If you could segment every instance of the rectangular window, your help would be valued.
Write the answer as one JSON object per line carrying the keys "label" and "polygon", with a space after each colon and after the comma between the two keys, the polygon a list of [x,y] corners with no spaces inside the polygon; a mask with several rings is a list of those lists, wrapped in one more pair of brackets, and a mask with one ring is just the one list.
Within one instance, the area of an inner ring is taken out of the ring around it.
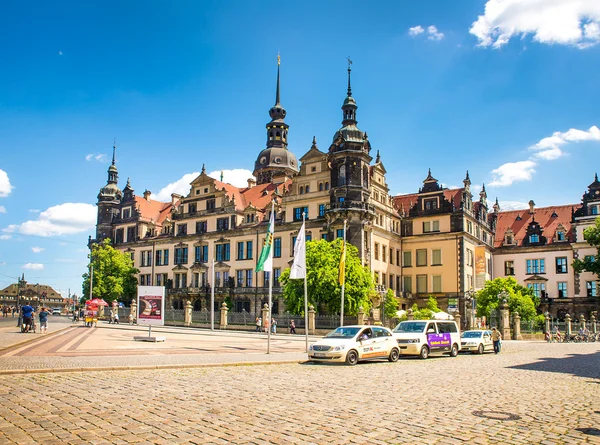
{"label": "rectangular window", "polygon": [[197,204],[195,203],[190,203],[188,206],[188,212],[191,213],[196,213],[197,209]]}
{"label": "rectangular window", "polygon": [[343,229],[337,229],[336,232],[336,238],[343,238],[343,231],[344,233]]}
{"label": "rectangular window", "polygon": [[246,269],[246,287],[252,287],[253,285],[252,279],[253,277],[253,271],[252,269],[248,269],[247,271]]}
{"label": "rectangular window", "polygon": [[215,272],[215,280],[214,287],[216,288],[221,287],[221,272]]}
{"label": "rectangular window", "polygon": [[321,233],[321,239],[327,241],[327,233],[323,233],[322,235]]}
{"label": "rectangular window", "polygon": [[432,231],[435,232],[439,232],[439,220],[438,222],[437,220],[432,222]]}
{"label": "rectangular window", "polygon": [[175,274],[174,275],[174,287],[175,289],[179,289],[181,286],[181,274],[177,273]]}
{"label": "rectangular window", "polygon": [[291,255],[293,256],[295,252],[295,246],[297,238],[297,236],[293,236],[292,238],[290,252],[291,250]]}
{"label": "rectangular window", "polygon": [[326,205],[324,204],[319,204],[318,211],[318,216],[320,217],[324,217],[325,215],[325,211]]}
{"label": "rectangular window", "polygon": [[404,276],[403,279],[403,291],[405,292],[412,293],[412,277],[410,276]]}
{"label": "rectangular window", "polygon": [[253,241],[247,241],[246,244],[246,259],[250,259],[249,260],[253,259]]}
{"label": "rectangular window", "polygon": [[427,250],[425,249],[417,249],[416,252],[416,265],[419,266],[426,266],[427,264]]}
{"label": "rectangular window", "polygon": [[466,249],[466,262],[467,266],[473,266],[473,260],[474,256],[473,255],[473,251],[469,249]]}
{"label": "rectangular window", "polygon": [[587,281],[586,284],[587,296],[589,297],[593,297],[597,296],[597,282],[595,281]]}
{"label": "rectangular window", "polygon": [[417,275],[417,293],[427,293],[427,275]]}
{"label": "rectangular window", "polygon": [[217,262],[228,261],[230,260],[230,244],[228,243],[226,244],[216,244],[216,260]]}
{"label": "rectangular window", "polygon": [[279,280],[281,273],[281,269],[279,268],[275,268],[273,269],[274,277],[274,281],[273,285],[276,286],[280,286]]}
{"label": "rectangular window", "polygon": [[157,274],[156,277],[156,285],[158,286],[162,286],[163,284],[162,278],[162,274]]}
{"label": "rectangular window", "polygon": [[389,250],[389,261],[390,265],[393,265],[394,263],[393,249],[391,247]]}
{"label": "rectangular window", "polygon": [[394,290],[394,275],[390,274],[389,279],[389,288],[393,290]]}
{"label": "rectangular window", "polygon": [[312,236],[311,232],[307,232],[309,233],[306,233],[305,237],[305,241],[308,242],[312,240]]}
{"label": "rectangular window", "polygon": [[134,242],[136,239],[136,228],[135,226],[133,227],[127,227],[127,242]]}
{"label": "rectangular window", "polygon": [[281,258],[281,239],[280,237],[278,238],[274,238],[273,241],[273,256],[276,258]]}
{"label": "rectangular window", "polygon": [[177,234],[178,236],[187,235],[187,224],[178,224],[177,227]]}
{"label": "rectangular window", "polygon": [[557,283],[558,287],[558,298],[567,298],[568,294],[567,293],[567,282],[559,282]]}
{"label": "rectangular window", "polygon": [[442,264],[442,260],[441,249],[435,249],[433,250],[432,251],[432,265],[440,265]]}
{"label": "rectangular window", "polygon": [[237,273],[237,277],[236,286],[239,287],[244,287],[244,270],[238,270]]}
{"label": "rectangular window", "polygon": [[505,275],[508,276],[515,276],[514,261],[505,261],[504,265],[505,267]]}
{"label": "rectangular window", "polygon": [[217,231],[225,231],[229,229],[229,218],[218,218],[217,221]]}
{"label": "rectangular window", "polygon": [[143,267],[152,265],[152,251],[148,250],[150,251],[142,251],[141,254],[141,262],[140,266]]}
{"label": "rectangular window", "polygon": [[411,251],[404,251],[403,253],[402,251],[403,257],[403,261],[402,266],[405,267],[412,267],[412,255]]}
{"label": "rectangular window", "polygon": [[237,245],[237,260],[243,260],[245,259],[244,254],[244,249],[245,243],[243,242],[238,242]]}
{"label": "rectangular window", "polygon": [[182,248],[175,248],[175,263],[176,265],[187,264],[188,260],[188,249],[189,248],[186,247]]}
{"label": "rectangular window", "polygon": [[163,252],[163,265],[169,265],[169,250],[167,249],[166,248]]}
{"label": "rectangular window", "polygon": [[162,250],[157,250],[155,254],[155,262],[156,266],[161,266],[162,264]]}
{"label": "rectangular window", "polygon": [[270,276],[270,272],[268,271],[264,271],[263,274],[263,286],[265,287],[269,287]]}
{"label": "rectangular window", "polygon": [[382,256],[382,262],[387,262],[386,253],[387,255],[387,247],[383,245],[382,246],[382,252],[381,250]]}
{"label": "rectangular window", "polygon": [[124,242],[124,229],[122,228],[116,230],[115,238],[115,242],[116,244],[120,244]]}
{"label": "rectangular window", "polygon": [[207,221],[197,221],[196,224],[196,234],[203,234],[207,232]]}
{"label": "rectangular window", "polygon": [[527,270],[527,274],[544,274],[545,272],[545,260],[543,259],[535,259],[529,260],[530,259],[526,260]]}
{"label": "rectangular window", "polygon": [[431,232],[431,223],[429,221],[421,223],[423,224],[423,233],[426,233]]}
{"label": "rectangular window", "polygon": [[565,257],[557,257],[556,260],[556,273],[567,273],[567,258]]}
{"label": "rectangular window", "polygon": [[432,278],[432,291],[435,293],[441,293],[442,291],[442,276],[436,275],[435,274]]}
{"label": "rectangular window", "polygon": [[545,293],[545,284],[543,283],[533,283],[526,286],[531,289],[532,289],[535,296],[540,297],[543,292]]}
{"label": "rectangular window", "polygon": [[308,219],[308,207],[299,207],[293,209],[293,220],[296,221],[302,221],[302,213],[306,214],[305,215],[305,218]]}
{"label": "rectangular window", "polygon": [[375,260],[379,260],[379,243],[375,243],[374,246],[374,258]]}
{"label": "rectangular window", "polygon": [[204,263],[208,262],[208,246],[196,246],[195,249],[195,262],[198,263]]}
{"label": "rectangular window", "polygon": [[215,199],[210,199],[206,200],[206,210],[214,210],[215,208]]}

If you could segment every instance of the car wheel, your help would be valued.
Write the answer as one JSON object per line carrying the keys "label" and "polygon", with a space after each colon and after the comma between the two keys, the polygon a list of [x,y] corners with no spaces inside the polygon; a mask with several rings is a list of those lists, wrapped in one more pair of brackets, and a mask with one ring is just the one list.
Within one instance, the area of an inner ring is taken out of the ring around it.
{"label": "car wheel", "polygon": [[456,357],[458,354],[458,348],[457,344],[453,344],[450,351],[450,356],[452,357]]}
{"label": "car wheel", "polygon": [[347,364],[352,366],[358,363],[358,352],[355,350],[351,350],[347,353],[346,360],[346,364]]}
{"label": "car wheel", "polygon": [[420,353],[419,355],[421,359],[427,359],[429,355],[429,349],[427,346],[423,346],[421,349]]}
{"label": "car wheel", "polygon": [[388,360],[391,362],[397,362],[399,358],[399,350],[396,348],[392,348],[388,357]]}
{"label": "car wheel", "polygon": [[484,346],[483,344],[479,344],[478,349],[477,351],[480,355],[484,353]]}

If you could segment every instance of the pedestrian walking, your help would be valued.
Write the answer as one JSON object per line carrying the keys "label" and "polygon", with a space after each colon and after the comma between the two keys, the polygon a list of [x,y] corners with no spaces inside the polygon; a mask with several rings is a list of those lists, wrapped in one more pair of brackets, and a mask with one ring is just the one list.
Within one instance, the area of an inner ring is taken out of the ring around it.
{"label": "pedestrian walking", "polygon": [[264,321],[264,332],[267,333],[269,332],[269,328],[270,328],[269,324],[269,320],[267,317]]}
{"label": "pedestrian walking", "polygon": [[260,317],[257,317],[256,320],[256,327],[255,331],[259,333],[261,332],[262,320]]}
{"label": "pedestrian walking", "polygon": [[278,333],[277,332],[277,324],[276,319],[273,318],[271,322],[271,332],[274,334]]}
{"label": "pedestrian walking", "polygon": [[40,312],[39,313],[40,327],[40,331],[42,334],[47,333],[48,314],[49,315],[50,315],[46,308],[42,307]]}
{"label": "pedestrian walking", "polygon": [[117,311],[116,310],[113,316],[113,323],[117,324],[121,324],[119,322],[119,316]]}
{"label": "pedestrian walking", "polygon": [[502,338],[500,333],[494,326],[492,329],[492,338],[494,350],[495,354],[499,354],[501,346],[501,340]]}
{"label": "pedestrian walking", "polygon": [[290,334],[296,334],[296,329],[294,320],[291,320],[290,325]]}

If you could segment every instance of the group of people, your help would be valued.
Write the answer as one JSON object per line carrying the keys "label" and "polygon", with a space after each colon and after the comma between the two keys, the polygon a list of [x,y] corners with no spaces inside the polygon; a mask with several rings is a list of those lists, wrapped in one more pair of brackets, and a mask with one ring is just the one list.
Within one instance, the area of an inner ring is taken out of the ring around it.
{"label": "group of people", "polygon": [[[256,327],[255,332],[268,332],[270,327],[272,335],[277,333],[277,322],[275,318],[272,318],[270,324],[267,319],[263,324],[263,320],[261,317],[257,317],[255,323]],[[296,329],[295,324],[293,320],[291,320],[290,324],[290,328],[289,334],[296,334]]]}
{"label": "group of people", "polygon": [[[31,331],[35,332],[36,327],[35,326],[35,310],[31,305],[26,305],[21,308],[22,316],[22,332],[27,332]],[[45,307],[41,307],[38,315],[40,324],[40,333],[47,333],[48,319],[50,313]]]}
{"label": "group of people", "polygon": [[7,317],[12,314],[13,319],[14,318],[16,313],[17,313],[17,308],[13,306],[14,307],[8,306],[3,306],[2,309],[2,313],[3,317]]}

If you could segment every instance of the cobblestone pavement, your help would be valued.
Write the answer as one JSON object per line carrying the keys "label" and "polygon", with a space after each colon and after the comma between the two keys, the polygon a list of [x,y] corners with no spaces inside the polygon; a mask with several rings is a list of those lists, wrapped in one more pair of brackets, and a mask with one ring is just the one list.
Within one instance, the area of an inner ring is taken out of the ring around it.
{"label": "cobblestone pavement", "polygon": [[23,374],[0,377],[0,444],[170,444],[187,443],[210,444],[488,444],[563,444],[600,443],[600,344],[557,344],[506,341],[501,354],[462,355],[457,358],[402,359],[397,363],[362,363],[354,367],[329,365],[291,364],[184,369]]}

